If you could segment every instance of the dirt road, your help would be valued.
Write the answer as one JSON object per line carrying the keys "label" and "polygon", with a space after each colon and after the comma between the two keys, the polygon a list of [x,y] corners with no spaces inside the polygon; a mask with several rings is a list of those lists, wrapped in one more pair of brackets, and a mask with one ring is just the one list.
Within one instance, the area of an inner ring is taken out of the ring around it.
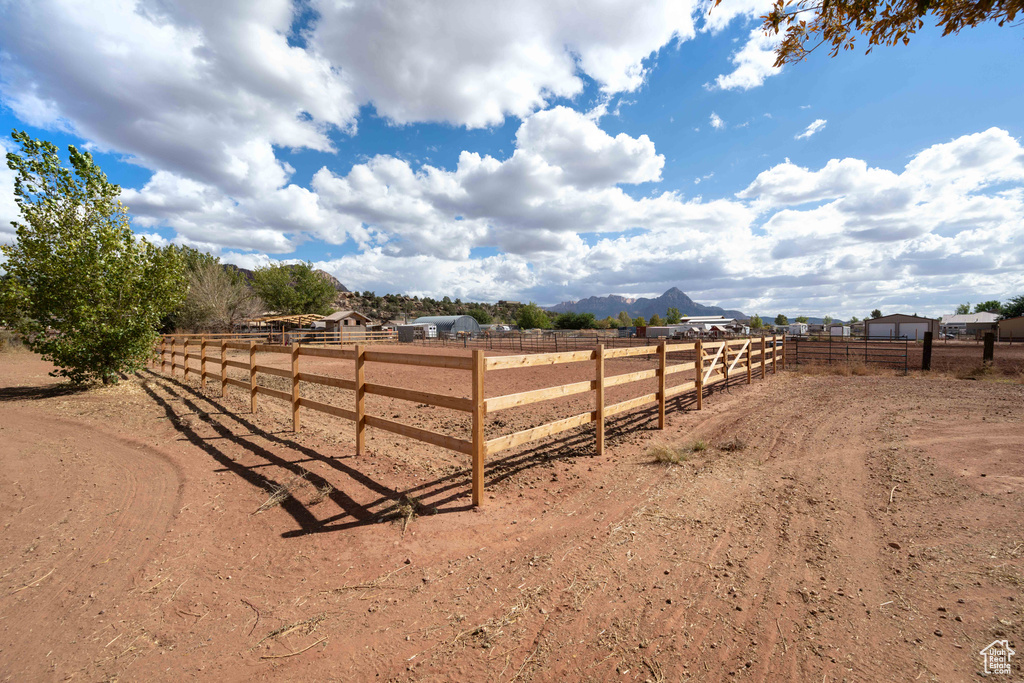
{"label": "dirt road", "polygon": [[[0,505],[5,527],[0,546],[0,679],[5,680],[491,680],[808,680],[966,680],[981,671],[979,650],[998,637],[1022,645],[1024,456],[1020,444],[1024,387],[1013,383],[895,376],[841,377],[781,373],[768,381],[717,392],[697,410],[673,411],[663,433],[650,412],[631,415],[610,429],[606,456],[594,458],[591,432],[504,454],[488,468],[488,506],[476,512],[468,506],[466,464],[455,456],[377,433],[370,441],[370,456],[353,457],[348,424],[309,414],[299,435],[287,431],[287,413],[269,405],[251,417],[243,391],[222,399],[189,384],[147,372],[115,389],[65,394],[31,355],[0,355]],[[700,439],[710,445],[677,465],[654,464],[646,451],[652,443],[691,444]],[[294,498],[257,514],[273,487],[303,475]],[[423,423],[459,428],[440,411]],[[407,408],[380,404],[408,421]]]}

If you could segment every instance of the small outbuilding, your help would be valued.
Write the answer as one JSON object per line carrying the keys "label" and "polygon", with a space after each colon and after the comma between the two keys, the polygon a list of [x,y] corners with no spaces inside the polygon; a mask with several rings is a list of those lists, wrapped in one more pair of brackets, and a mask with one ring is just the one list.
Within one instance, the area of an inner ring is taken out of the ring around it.
{"label": "small outbuilding", "polygon": [[847,325],[831,325],[829,328],[829,332],[830,336],[847,337],[851,336],[851,327]]}
{"label": "small outbuilding", "polygon": [[1003,319],[998,322],[998,339],[1005,341],[1024,341],[1024,316],[1017,316],[1015,317]]}
{"label": "small outbuilding", "polygon": [[337,311],[323,318],[326,331],[338,331],[342,328],[353,327],[359,327],[363,329],[371,323],[371,319],[364,315],[355,311],[349,310],[344,311]]}
{"label": "small outbuilding", "polygon": [[407,324],[397,325],[396,329],[399,343],[410,343],[418,339],[432,339],[437,337],[437,326],[429,323],[422,324]]}
{"label": "small outbuilding", "polygon": [[925,332],[929,331],[933,332],[933,338],[937,339],[940,331],[940,321],[915,315],[899,314],[893,314],[876,318],[865,320],[865,334],[870,339],[896,339],[923,340]]}
{"label": "small outbuilding", "polygon": [[798,322],[788,324],[788,334],[798,336],[803,336],[808,334],[809,327],[808,323]]}
{"label": "small outbuilding", "polygon": [[438,337],[447,338],[463,335],[476,336],[481,335],[481,328],[476,319],[468,315],[455,315],[451,316],[427,316],[418,318],[410,324],[416,325],[429,324],[436,326],[436,333]]}

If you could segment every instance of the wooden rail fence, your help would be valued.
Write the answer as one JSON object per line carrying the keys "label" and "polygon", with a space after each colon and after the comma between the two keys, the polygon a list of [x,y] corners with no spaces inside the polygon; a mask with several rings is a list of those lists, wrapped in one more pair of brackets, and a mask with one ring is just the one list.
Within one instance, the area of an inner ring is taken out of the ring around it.
{"label": "wooden rail fence", "polygon": [[[702,409],[705,389],[737,375],[751,384],[756,370],[762,379],[786,365],[786,335],[710,342],[697,341],[606,349],[602,343],[592,350],[486,357],[483,349],[473,349],[470,356],[427,355],[368,349],[360,343],[350,350],[294,343],[288,346],[221,339],[166,336],[160,341],[152,364],[165,373],[181,369],[184,380],[195,373],[204,389],[210,380],[219,382],[222,397],[229,386],[249,391],[251,412],[256,413],[260,394],[286,402],[291,406],[293,431],[300,430],[300,409],[313,410],[356,422],[356,455],[364,453],[366,427],[373,427],[470,456],[472,473],[472,502],[476,507],[483,503],[485,462],[488,456],[595,422],[596,453],[604,454],[605,421],[614,415],[656,404],[658,408],[658,429],[665,429],[667,400],[693,391],[697,410]],[[469,438],[465,440],[366,413],[365,395],[384,396],[469,413],[472,418]],[[471,378],[468,398],[365,382],[365,363],[378,363],[437,368],[468,372]],[[589,392],[594,394],[594,409],[509,434],[486,438],[485,419],[489,413]],[[487,373],[533,367],[574,363],[593,363],[595,379],[494,397],[485,397],[485,380]],[[354,404],[349,409],[300,396],[300,382],[332,387],[354,392]],[[353,380],[302,371],[299,364],[303,356],[352,361]],[[605,401],[605,389],[657,378],[657,390],[609,405]],[[656,368],[614,375],[605,374],[607,360],[639,356],[658,358]],[[257,353],[289,354],[290,369],[257,364]],[[259,385],[258,373],[290,379],[290,392]],[[247,362],[228,358],[228,350],[248,352]],[[227,375],[230,368],[248,372],[247,382]],[[669,354],[688,356],[684,362],[669,364]],[[686,380],[670,386],[667,379],[679,375]],[[218,366],[218,372],[210,373],[209,365]]]}

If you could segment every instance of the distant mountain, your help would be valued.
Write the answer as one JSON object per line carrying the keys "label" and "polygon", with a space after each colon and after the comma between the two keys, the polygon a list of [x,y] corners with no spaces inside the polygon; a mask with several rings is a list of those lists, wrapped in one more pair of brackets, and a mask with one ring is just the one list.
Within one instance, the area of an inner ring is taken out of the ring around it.
{"label": "distant mountain", "polygon": [[621,311],[625,311],[632,317],[642,316],[647,319],[656,314],[664,318],[668,308],[673,307],[678,309],[681,315],[698,315],[705,316],[718,315],[730,318],[747,318],[745,314],[737,310],[728,310],[720,307],[703,305],[695,302],[678,288],[673,287],[657,298],[640,298],[634,299],[616,295],[601,297],[591,297],[573,302],[564,302],[548,308],[551,312],[593,313],[596,318],[617,317]]}
{"label": "distant mountain", "polygon": [[338,279],[325,271],[321,270],[315,270],[314,273],[315,273],[332,284],[337,292],[350,292]]}

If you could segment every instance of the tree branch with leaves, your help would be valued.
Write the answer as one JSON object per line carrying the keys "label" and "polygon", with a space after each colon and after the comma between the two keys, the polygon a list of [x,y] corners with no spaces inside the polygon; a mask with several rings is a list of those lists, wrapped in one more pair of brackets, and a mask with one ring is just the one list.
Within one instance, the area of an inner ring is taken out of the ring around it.
{"label": "tree branch with leaves", "polygon": [[[974,2],[967,0],[828,0],[822,1],[776,0],[772,10],[762,17],[765,34],[784,36],[776,49],[776,68],[801,61],[820,47],[827,46],[833,58],[841,51],[854,49],[858,38],[867,40],[867,54],[876,46],[892,46],[909,43],[912,35],[925,26],[926,19],[933,20],[944,36],[959,33],[962,29],[993,21],[1000,26],[1021,24],[1024,17],[1024,0],[985,0]],[[718,6],[723,0],[715,0],[714,7]]]}

